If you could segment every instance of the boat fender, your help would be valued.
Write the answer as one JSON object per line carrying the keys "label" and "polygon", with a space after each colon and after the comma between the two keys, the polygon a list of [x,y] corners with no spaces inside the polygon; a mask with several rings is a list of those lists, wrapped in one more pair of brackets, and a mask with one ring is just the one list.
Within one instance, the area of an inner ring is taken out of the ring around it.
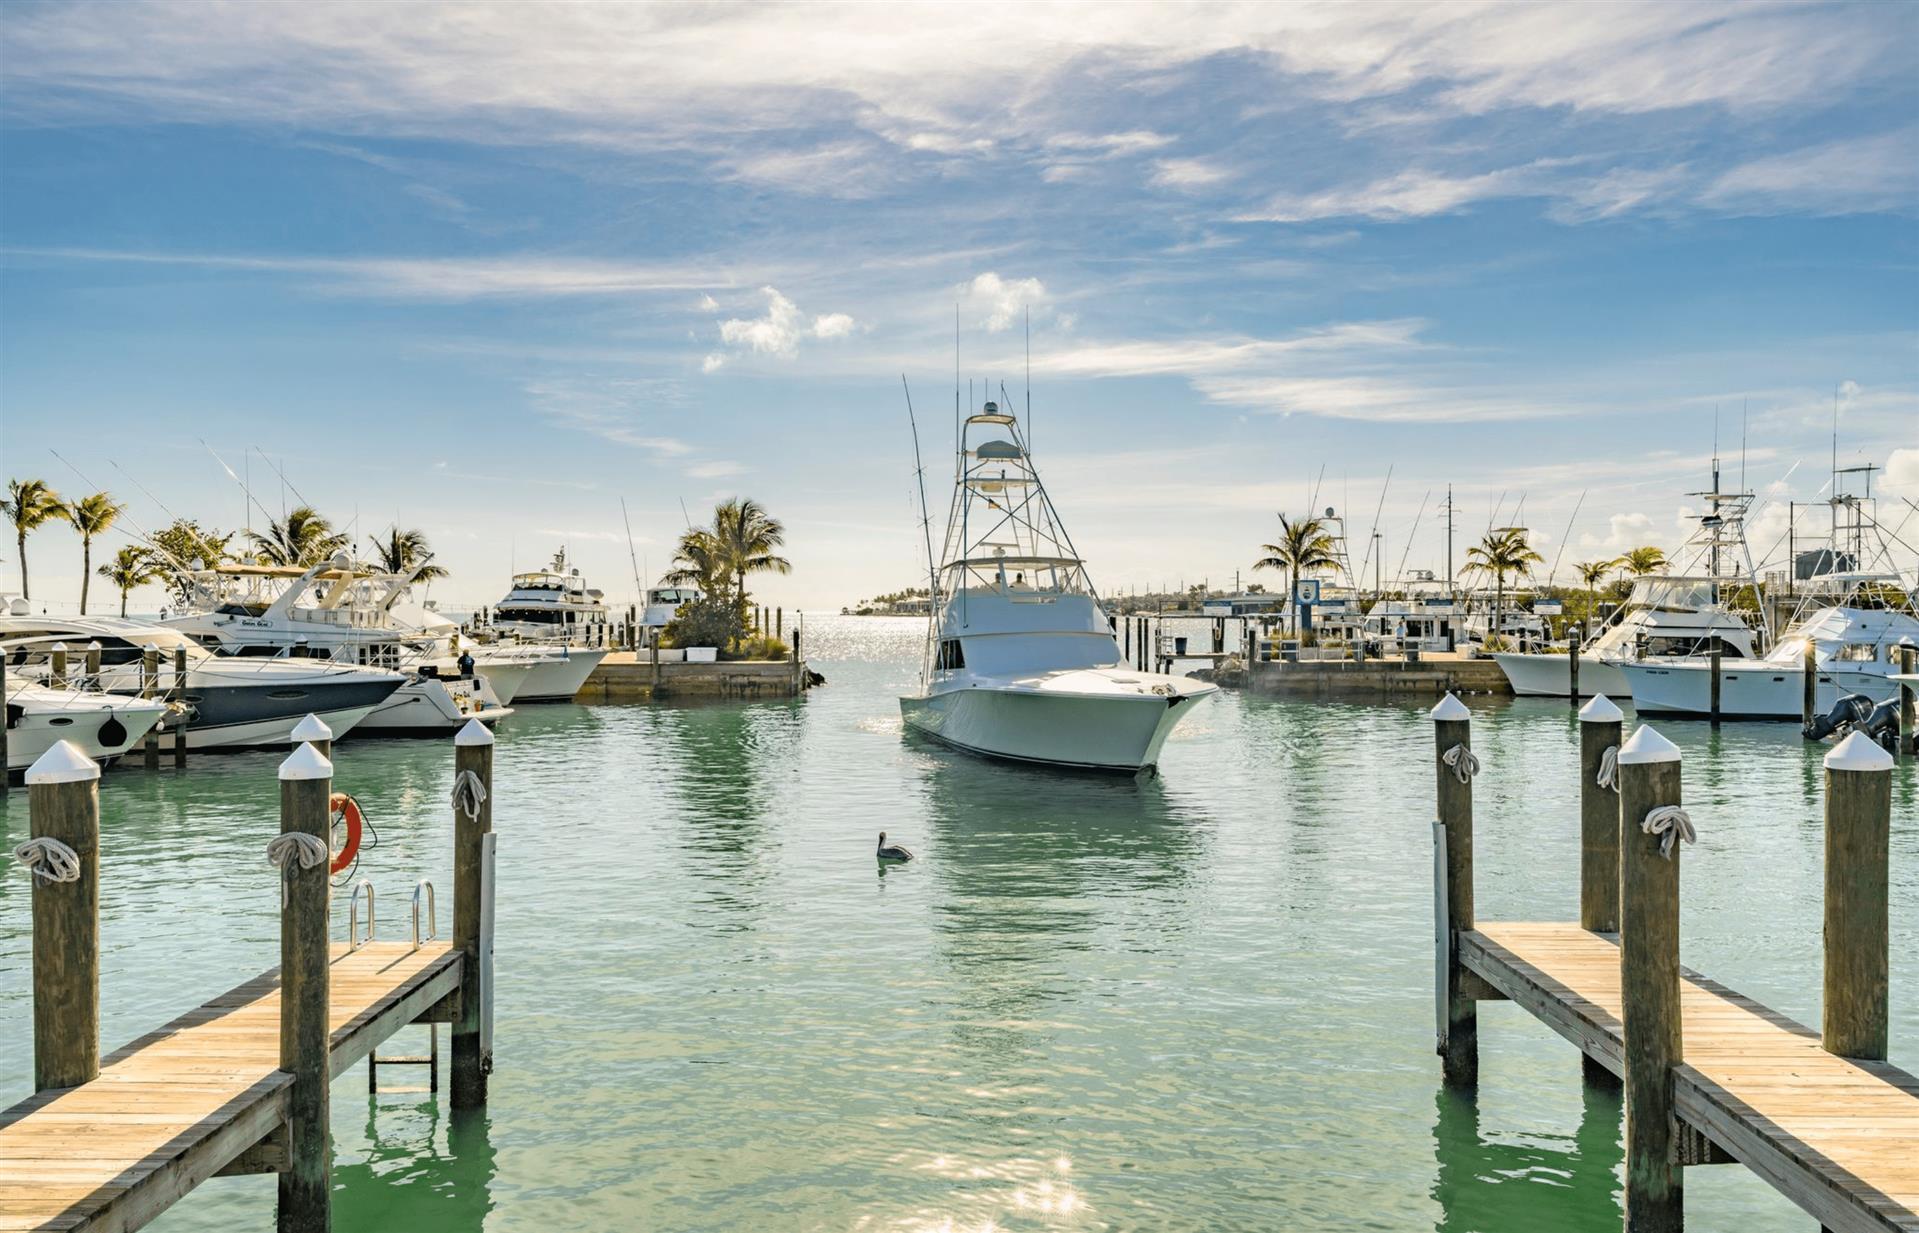
{"label": "boat fender", "polygon": [[115,717],[110,715],[97,731],[97,740],[103,749],[112,749],[125,743],[128,735],[126,727]]}
{"label": "boat fender", "polygon": [[338,819],[343,819],[346,831],[345,840],[332,859],[329,870],[330,875],[337,875],[351,864],[357,855],[361,844],[364,825],[364,815],[356,800],[349,794],[336,792],[330,796],[330,812]]}
{"label": "boat fender", "polygon": [[8,703],[5,707],[5,729],[12,730],[17,728],[26,708],[22,705]]}

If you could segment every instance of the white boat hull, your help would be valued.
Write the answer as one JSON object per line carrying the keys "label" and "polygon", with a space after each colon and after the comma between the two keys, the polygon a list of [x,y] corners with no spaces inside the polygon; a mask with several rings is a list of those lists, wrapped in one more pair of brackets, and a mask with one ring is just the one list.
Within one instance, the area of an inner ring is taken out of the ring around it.
{"label": "white boat hull", "polygon": [[563,653],[533,663],[530,675],[520,689],[519,700],[525,702],[553,702],[570,701],[579,693],[592,673],[610,652],[604,649],[560,648]]}
{"label": "white boat hull", "polygon": [[[1738,668],[1722,664],[1720,717],[1726,719],[1802,720],[1804,669],[1744,660]],[[1710,668],[1706,664],[1690,661],[1670,664],[1629,664],[1624,667],[1635,707],[1641,714],[1710,715]],[[1814,714],[1826,714],[1843,695],[1862,694],[1879,703],[1893,697],[1899,687],[1884,674],[1841,670],[1834,673],[1821,668],[1815,694]]]}
{"label": "white boat hull", "polygon": [[513,713],[510,707],[489,704],[463,707],[443,681],[435,678],[424,678],[408,682],[368,714],[354,729],[357,734],[434,736],[453,734],[474,718],[489,725]]}
{"label": "white boat hull", "polygon": [[[72,700],[52,709],[30,706],[10,726],[7,733],[7,772],[23,772],[59,741],[70,741],[90,758],[103,762],[121,755],[140,742],[165,713],[165,706],[131,699],[104,700],[97,693],[88,701],[67,693],[63,696]],[[103,734],[109,720],[117,721],[118,728]],[[37,691],[53,696],[57,691]]]}
{"label": "white boat hull", "polygon": [[[1562,654],[1495,653],[1494,657],[1517,696],[1570,697],[1572,692],[1569,656]],[[1617,664],[1583,653],[1580,657],[1579,692],[1581,696],[1603,695],[1622,700],[1628,693],[1627,681]]]}
{"label": "white boat hull", "polygon": [[501,705],[509,705],[520,698],[535,670],[532,663],[522,661],[477,659],[474,670],[484,678]]}
{"label": "white boat hull", "polygon": [[1173,696],[1097,697],[962,687],[925,696],[900,698],[903,719],[908,726],[945,744],[987,756],[1049,765],[1134,773],[1156,764],[1168,735],[1200,694],[1185,693]]}

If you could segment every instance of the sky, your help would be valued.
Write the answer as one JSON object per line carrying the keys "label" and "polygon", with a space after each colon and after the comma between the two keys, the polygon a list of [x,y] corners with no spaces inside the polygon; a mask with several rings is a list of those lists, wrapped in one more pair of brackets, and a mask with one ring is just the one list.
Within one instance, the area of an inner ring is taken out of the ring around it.
{"label": "sky", "polygon": [[[618,603],[665,568],[678,530],[728,496],[753,496],[786,524],[793,574],[755,585],[765,603],[826,610],[925,578],[903,376],[920,419],[933,507],[946,506],[955,377],[1026,407],[1029,323],[1032,455],[1102,591],[1276,580],[1249,570],[1285,513],[1335,507],[1365,574],[1445,569],[1448,486],[1463,546],[1493,525],[1526,525],[1550,567],[1683,540],[1714,451],[1760,495],[1755,549],[1778,545],[1789,502],[1825,499],[1836,434],[1839,465],[1878,464],[1892,525],[1919,499],[1919,6],[1908,4],[562,5],[27,3],[0,11],[0,471],[127,501],[128,515],[95,556],[179,515],[231,529],[307,500],[359,535],[419,527],[454,574],[432,591],[450,609],[489,603],[560,546]],[[78,599],[78,538],[50,527],[28,541],[37,602]],[[9,543],[0,588],[19,586]]]}

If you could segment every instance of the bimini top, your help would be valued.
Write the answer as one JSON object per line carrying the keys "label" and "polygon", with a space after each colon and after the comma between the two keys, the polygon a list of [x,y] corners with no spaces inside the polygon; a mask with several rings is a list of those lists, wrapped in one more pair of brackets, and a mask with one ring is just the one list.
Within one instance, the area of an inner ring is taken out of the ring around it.
{"label": "bimini top", "polygon": [[974,457],[982,461],[993,460],[1001,460],[1019,462],[1024,460],[1024,453],[1016,444],[1002,440],[983,442],[974,451]]}

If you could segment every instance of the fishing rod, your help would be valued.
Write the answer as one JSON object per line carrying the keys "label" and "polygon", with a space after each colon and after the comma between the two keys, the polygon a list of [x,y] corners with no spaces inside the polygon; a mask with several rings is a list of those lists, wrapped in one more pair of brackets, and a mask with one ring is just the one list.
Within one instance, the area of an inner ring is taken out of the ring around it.
{"label": "fishing rod", "polygon": [[640,594],[641,604],[645,603],[644,586],[642,582],[626,503],[623,496],[620,499],[622,515],[629,547],[629,555],[633,570],[636,589]]}
{"label": "fishing rod", "polygon": [[1563,555],[1566,543],[1569,539],[1572,528],[1589,490],[1582,490],[1581,496],[1576,504],[1573,512],[1568,520],[1567,527],[1555,556],[1548,578],[1548,586],[1555,585],[1556,573]]}
{"label": "fishing rod", "polygon": [[917,424],[910,396],[910,386],[902,372],[902,385],[908,412],[915,454],[915,472],[921,508],[923,537],[929,573],[929,612],[937,612],[937,567],[933,557],[930,536],[930,510],[927,503],[924,479],[924,469],[917,429]]}
{"label": "fishing rod", "polygon": [[1423,497],[1411,531],[1407,538],[1400,565],[1397,571],[1398,577],[1403,580],[1405,576],[1406,561],[1409,556],[1411,547],[1415,540],[1420,525],[1423,521],[1424,510],[1431,495],[1430,487]]}

